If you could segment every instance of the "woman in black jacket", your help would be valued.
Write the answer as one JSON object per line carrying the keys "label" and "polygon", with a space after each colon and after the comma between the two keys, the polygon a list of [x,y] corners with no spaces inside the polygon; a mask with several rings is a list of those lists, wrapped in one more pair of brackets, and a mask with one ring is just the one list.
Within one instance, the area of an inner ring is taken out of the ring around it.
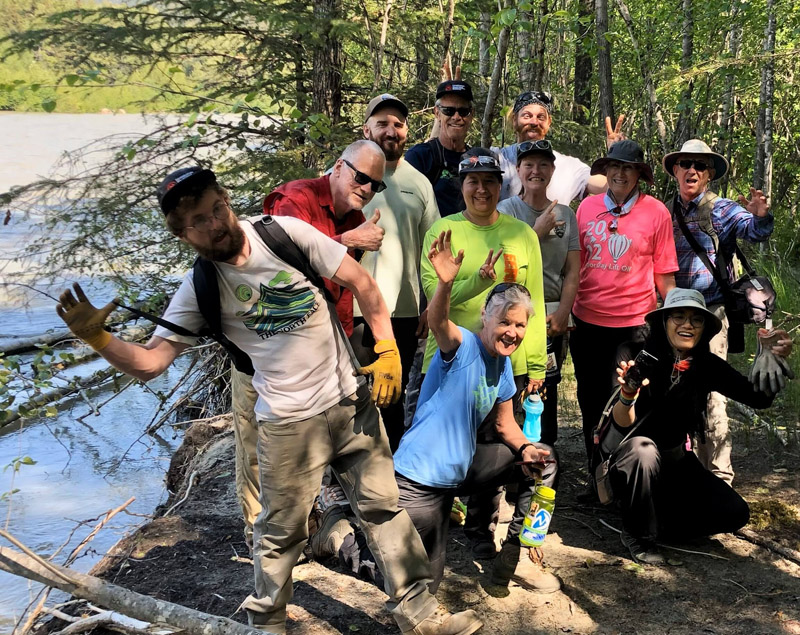
{"label": "woman in black jacket", "polygon": [[[622,541],[636,561],[657,564],[665,561],[654,544],[657,537],[681,539],[735,531],[745,525],[749,518],[749,506],[730,486],[703,467],[691,450],[689,440],[697,434],[702,440],[708,393],[715,391],[754,408],[768,408],[776,395],[757,390],[750,381],[722,359],[709,352],[708,342],[721,328],[720,320],[706,309],[702,294],[693,290],[675,288],[668,293],[663,307],[646,315],[651,331],[644,344],[624,344],[618,353],[620,391],[611,411],[611,422],[600,444],[604,456],[610,455],[609,481],[615,498],[621,505],[623,520]],[[770,354],[788,355],[792,346],[786,332],[779,332],[779,341]],[[642,361],[636,372],[634,360],[642,348],[654,357],[646,369]]]}

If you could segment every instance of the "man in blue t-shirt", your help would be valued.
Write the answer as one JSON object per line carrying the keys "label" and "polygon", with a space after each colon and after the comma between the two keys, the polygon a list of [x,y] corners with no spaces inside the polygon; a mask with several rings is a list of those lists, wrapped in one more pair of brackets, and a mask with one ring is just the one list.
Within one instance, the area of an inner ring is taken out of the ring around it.
{"label": "man in blue t-shirt", "polygon": [[[501,283],[492,288],[482,312],[482,328],[477,334],[459,327],[449,320],[450,297],[454,280],[463,260],[463,250],[453,257],[448,230],[435,239],[428,256],[440,281],[428,308],[429,327],[434,334],[438,347],[422,386],[417,410],[411,427],[402,438],[394,458],[401,505],[409,514],[429,555],[434,577],[431,589],[436,590],[443,574],[450,512],[455,495],[475,493],[529,477],[519,499],[527,503],[517,507],[508,531],[508,537],[494,564],[492,583],[507,585],[512,576],[536,592],[553,592],[561,586],[554,574],[532,565],[527,549],[520,546],[518,537],[535,480],[541,478],[547,486],[555,483],[557,465],[548,446],[529,442],[514,419],[512,401],[516,391],[509,357],[522,341],[533,310],[528,289],[515,283]],[[356,572],[365,570],[355,539],[346,535],[351,532],[344,517],[334,528],[335,535],[320,533],[311,542],[316,557],[338,553],[340,558]],[[493,408],[497,408],[496,429],[504,451],[491,450],[491,461],[483,461],[476,453],[477,428]],[[495,279],[491,253],[478,275]],[[341,514],[340,509],[332,507],[325,514]]]}

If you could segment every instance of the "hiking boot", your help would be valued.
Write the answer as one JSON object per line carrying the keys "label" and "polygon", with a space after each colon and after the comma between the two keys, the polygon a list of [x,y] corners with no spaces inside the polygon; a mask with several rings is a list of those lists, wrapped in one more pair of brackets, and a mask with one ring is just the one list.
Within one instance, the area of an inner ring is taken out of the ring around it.
{"label": "hiking boot", "polygon": [[336,506],[349,507],[349,503],[342,487],[337,483],[330,483],[332,484],[322,486],[317,501],[317,506],[320,511],[324,512],[332,506]]}
{"label": "hiking boot", "polygon": [[659,565],[665,564],[665,559],[653,541],[636,537],[629,533],[624,529],[620,533],[621,542],[629,551],[633,560],[638,563],[644,564]]}
{"label": "hiking boot", "polygon": [[440,605],[436,611],[411,629],[402,631],[403,635],[470,635],[482,628],[483,624],[474,610],[467,610],[457,613],[451,613]]}
{"label": "hiking boot", "polygon": [[311,538],[311,548],[314,558],[319,560],[323,558],[337,555],[339,550],[343,543],[346,536],[354,531],[340,506],[334,505],[325,511],[321,518],[319,530]]}
{"label": "hiking boot", "polygon": [[475,559],[493,559],[497,554],[497,550],[494,542],[489,540],[482,540],[471,543],[471,548],[472,554]]}
{"label": "hiking boot", "polygon": [[540,549],[531,548],[509,542],[505,542],[494,561],[491,579],[492,585],[507,586],[512,579],[525,588],[536,593],[546,594],[556,592],[562,587],[559,579],[543,565],[543,558]]}

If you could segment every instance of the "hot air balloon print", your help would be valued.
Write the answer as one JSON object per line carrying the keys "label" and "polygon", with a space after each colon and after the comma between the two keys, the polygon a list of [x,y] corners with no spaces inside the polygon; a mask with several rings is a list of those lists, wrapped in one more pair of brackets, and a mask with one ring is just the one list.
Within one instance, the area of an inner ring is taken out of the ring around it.
{"label": "hot air balloon print", "polygon": [[610,236],[607,242],[609,252],[613,259],[614,263],[617,263],[618,259],[627,252],[632,242],[632,240],[623,234],[617,234],[615,233]]}

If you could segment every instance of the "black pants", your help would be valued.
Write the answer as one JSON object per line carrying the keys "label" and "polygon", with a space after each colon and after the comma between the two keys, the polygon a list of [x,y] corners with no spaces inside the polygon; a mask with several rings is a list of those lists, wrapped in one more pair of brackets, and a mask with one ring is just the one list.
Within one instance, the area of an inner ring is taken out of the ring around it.
{"label": "black pants", "polygon": [[609,476],[615,499],[619,501],[622,509],[623,527],[634,536],[652,540],[658,537],[677,540],[736,531],[748,523],[749,507],[739,494],[719,478],[704,468],[692,452],[684,452],[679,459],[668,460],[661,455],[653,441],[646,437],[632,437],[621,444],[612,454]]}
{"label": "black pants", "polygon": [[[430,561],[433,580],[429,587],[431,592],[435,593],[443,577],[451,511],[454,497],[495,491],[499,486],[514,482],[520,484],[519,498],[508,534],[511,541],[517,541],[536,482],[526,478],[520,467],[515,465],[515,454],[504,444],[483,444],[479,446],[464,482],[456,488],[439,488],[422,485],[399,474],[395,475],[399,490],[399,508],[406,510],[419,534]],[[339,551],[340,562],[347,568],[358,575],[372,579],[378,584],[377,569],[371,565],[372,558],[366,549],[363,541],[356,537],[346,541]],[[557,463],[547,464],[543,474],[543,485],[554,486],[558,468]],[[536,445],[541,448],[551,450],[548,446]]]}
{"label": "black pants", "polygon": [[557,413],[558,409],[558,387],[561,377],[560,372],[566,356],[566,345],[565,336],[552,337],[552,348],[555,353],[558,372],[555,376],[548,373],[544,383],[544,409],[541,416],[541,442],[548,445],[554,445],[557,439],[558,429]]}
{"label": "black pants", "polygon": [[575,318],[576,328],[570,334],[569,342],[577,386],[577,398],[581,412],[587,460],[591,460],[592,450],[592,433],[609,398],[613,389],[617,385],[616,378],[617,350],[620,344],[627,341],[643,342],[647,332],[647,326],[614,328],[594,325]]}
{"label": "black pants", "polygon": [[[410,371],[418,344],[416,333],[419,322],[419,317],[409,317],[405,318],[391,318],[391,322],[393,331],[399,351],[402,367],[402,392],[397,402],[381,409],[381,413],[392,453],[396,451],[405,429],[404,418],[404,397]],[[362,317],[356,317],[354,323],[354,331],[351,340],[357,359],[364,365],[372,363],[376,358],[374,351],[375,340],[371,331]]]}

